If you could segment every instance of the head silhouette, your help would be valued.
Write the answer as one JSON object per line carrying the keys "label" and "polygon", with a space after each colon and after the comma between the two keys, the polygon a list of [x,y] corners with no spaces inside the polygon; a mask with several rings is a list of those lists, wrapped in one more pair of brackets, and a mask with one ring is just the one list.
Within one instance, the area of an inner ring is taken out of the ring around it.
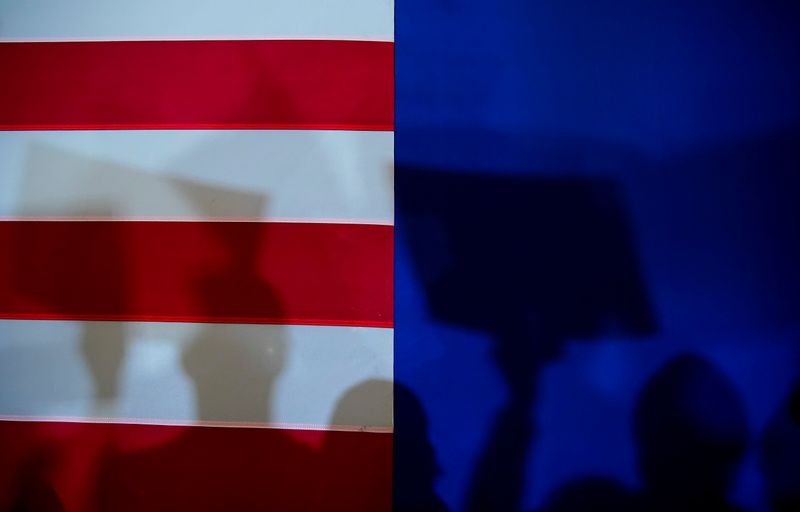
{"label": "head silhouette", "polygon": [[682,355],[673,359],[648,382],[643,391],[635,413],[635,431],[639,453],[639,467],[646,493],[653,499],[652,505],[672,510],[727,510],[728,506],[725,497],[743,453],[747,439],[746,416],[739,397],[728,378],[710,362],[696,355]]}

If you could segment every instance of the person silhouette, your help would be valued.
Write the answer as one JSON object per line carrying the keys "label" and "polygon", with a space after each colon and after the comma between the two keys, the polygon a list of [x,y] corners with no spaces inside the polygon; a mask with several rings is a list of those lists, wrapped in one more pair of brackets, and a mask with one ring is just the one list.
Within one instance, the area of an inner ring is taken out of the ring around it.
{"label": "person silhouette", "polygon": [[746,447],[748,434],[745,412],[739,396],[728,377],[712,363],[695,354],[683,354],[672,359],[649,379],[639,396],[634,415],[634,430],[638,458],[637,463],[642,487],[639,491],[630,490],[618,482],[600,477],[591,477],[571,482],[553,494],[540,512],[592,511],[655,512],[665,511],[706,512],[731,512],[739,510],[726,496]]}
{"label": "person silhouette", "polygon": [[711,512],[738,510],[728,500],[726,496],[746,447],[748,435],[746,416],[740,397],[728,377],[714,365],[698,355],[684,354],[674,358],[652,377],[643,390],[636,409],[634,427],[638,450],[638,465],[649,510],[674,510]]}
{"label": "person silhouette", "polygon": [[417,396],[406,386],[400,383],[395,383],[394,394],[395,413],[394,447],[394,510],[398,512],[446,512],[448,508],[437,494],[435,488],[435,480],[442,471],[436,459],[435,450],[429,438],[427,416],[422,404]]}
{"label": "person silhouette", "polygon": [[782,401],[766,427],[761,444],[761,466],[765,479],[768,500],[772,510],[776,512],[792,512],[800,510],[800,380],[798,380],[789,395]]}
{"label": "person silhouette", "polygon": [[[554,177],[478,172],[452,172],[448,170],[399,166],[397,173],[399,225],[409,244],[411,262],[420,277],[429,313],[438,322],[479,332],[492,338],[492,357],[509,395],[491,423],[486,443],[470,475],[465,509],[473,512],[518,510],[524,497],[529,450],[537,436],[536,408],[542,371],[562,356],[564,346],[576,340],[590,342],[613,333],[642,338],[658,329],[638,262],[621,189],[613,180],[579,175]],[[484,134],[500,146],[509,142],[496,135]]]}

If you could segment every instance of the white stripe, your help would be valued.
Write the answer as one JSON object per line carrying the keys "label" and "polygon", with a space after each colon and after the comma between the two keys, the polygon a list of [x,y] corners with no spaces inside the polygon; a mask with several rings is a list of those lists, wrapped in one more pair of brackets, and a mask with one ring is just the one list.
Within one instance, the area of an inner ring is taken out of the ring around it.
{"label": "white stripe", "polygon": [[376,386],[373,394],[360,387],[356,407],[351,399],[337,409],[337,402],[348,390],[368,380],[392,381],[392,330],[342,327],[166,323],[41,321],[0,320],[0,417],[166,424],[201,424],[219,426],[246,426],[343,429],[385,431],[392,428],[392,399],[390,386]]}
{"label": "white stripe", "polygon": [[393,0],[154,0],[82,0],[76,3],[64,0],[0,0],[0,40],[105,40],[160,39],[290,38],[299,39],[314,38],[380,40],[393,40]]}
{"label": "white stripe", "polygon": [[0,131],[0,217],[152,218],[205,220],[242,219],[348,222],[391,224],[393,220],[393,133],[361,131],[160,130],[102,131]]}

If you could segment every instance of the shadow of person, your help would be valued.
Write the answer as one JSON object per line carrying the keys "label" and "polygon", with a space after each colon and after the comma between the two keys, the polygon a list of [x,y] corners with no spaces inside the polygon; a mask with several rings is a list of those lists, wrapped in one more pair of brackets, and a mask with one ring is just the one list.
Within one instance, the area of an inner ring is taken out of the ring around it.
{"label": "shadow of person", "polygon": [[492,338],[492,356],[510,395],[496,417],[482,454],[474,469],[467,497],[468,511],[517,511],[524,490],[525,466],[535,430],[532,413],[536,399],[540,371],[559,356],[563,345],[571,339],[591,339],[609,334],[648,335],[656,329],[639,270],[623,202],[615,181],[589,177],[550,177],[447,171],[397,166],[398,230],[408,239],[412,261],[424,287],[429,310],[438,321],[488,333]]}
{"label": "shadow of person", "polygon": [[761,444],[761,465],[765,479],[768,499],[771,509],[775,512],[794,512],[800,509],[800,381],[798,381],[788,396],[782,401],[766,427]]}
{"label": "shadow of person", "polygon": [[[79,340],[75,347],[85,365],[73,372],[85,374],[91,382],[92,395],[76,400],[71,396],[66,399],[80,405],[66,407],[67,415],[113,418],[127,413],[122,379],[131,342],[136,343],[135,326],[119,321],[141,316],[141,290],[136,281],[145,270],[134,255],[141,249],[125,227],[129,223],[109,222],[109,219],[138,218],[142,207],[149,212],[167,217],[173,214],[213,217],[232,209],[257,217],[266,203],[261,195],[215,184],[198,182],[125,165],[107,157],[70,151],[48,142],[34,140],[28,144],[15,210],[22,217],[44,218],[59,217],[89,221],[54,224],[64,229],[36,230],[37,223],[25,223],[14,235],[14,248],[38,248],[34,250],[15,250],[12,278],[15,282],[15,296],[46,318],[63,318],[80,322]],[[80,281],[81,286],[69,285]]]}
{"label": "shadow of person", "polygon": [[[272,419],[270,402],[273,395],[275,382],[285,364],[287,344],[283,327],[246,324],[205,324],[185,348],[181,362],[195,389],[196,417],[200,424],[170,429],[171,438],[110,455],[100,475],[96,505],[99,510],[306,510],[304,489],[309,478],[304,472],[312,468],[314,450],[269,423]],[[257,223],[219,223],[206,223],[203,233],[222,256],[215,267],[206,269],[196,276],[194,284],[200,312],[211,320],[237,318],[253,321],[247,314],[255,304],[258,312],[268,311],[271,318],[281,318],[281,301],[273,287],[258,275],[257,264],[266,239],[264,226]],[[156,426],[149,434],[141,425],[134,436],[145,439],[161,435]]]}
{"label": "shadow of person", "polygon": [[[120,394],[120,380],[126,354],[126,331],[124,323],[103,321],[82,321],[81,326],[80,352],[92,381],[94,394],[89,414],[99,417],[115,416]],[[72,267],[71,271],[81,273],[88,276],[94,273],[102,273],[105,277],[99,288],[105,310],[112,313],[128,310],[129,295],[130,263],[126,254],[127,249],[124,233],[113,223],[106,223],[102,236],[85,239],[79,246],[86,261]],[[77,218],[93,216],[111,218],[116,215],[110,205],[94,204],[89,211],[85,209],[72,214]],[[54,311],[70,310],[70,303],[80,303],[72,297],[61,299]],[[84,282],[98,282],[87,278]],[[81,310],[76,316],[87,313]],[[94,254],[95,258],[85,256]],[[97,316],[102,319],[102,312]]]}
{"label": "shadow of person", "polygon": [[[143,211],[152,216],[213,218],[237,211],[256,218],[266,202],[260,194],[235,189],[228,186],[182,178],[173,172],[160,172],[123,164],[102,152],[82,152],[61,147],[45,137],[40,140],[33,138],[27,144],[24,167],[14,211],[23,217],[42,218],[61,217],[92,222],[58,224],[65,227],[37,237],[19,230],[20,238],[14,247],[40,247],[35,251],[19,251],[13,275],[19,282],[17,294],[37,303],[37,309],[56,318],[80,320],[80,339],[77,349],[85,365],[81,370],[91,379],[93,394],[82,411],[71,411],[69,415],[113,418],[127,413],[122,379],[130,346],[137,345],[136,327],[119,321],[142,316],[142,296],[138,280],[146,270],[136,255],[141,248],[126,227],[129,223],[109,222],[109,219],[140,219]],[[67,286],[64,275],[79,276],[80,286]],[[78,136],[74,141],[87,141]]]}
{"label": "shadow of person", "polygon": [[325,434],[315,464],[326,478],[320,479],[304,491],[308,498],[307,510],[350,511],[354,510],[373,511],[392,510],[392,436],[388,433],[392,423],[392,410],[393,382],[384,380],[371,379],[351,387],[337,401],[330,423],[330,428]]}
{"label": "shadow of person", "polygon": [[746,447],[748,434],[747,420],[741,399],[729,378],[713,364],[699,356],[689,354],[675,357],[649,381],[643,390],[636,409],[634,427],[638,450],[638,465],[649,510],[720,511],[737,510],[726,499]]}
{"label": "shadow of person", "polygon": [[23,467],[19,468],[16,481],[14,487],[16,492],[8,512],[62,512],[66,510],[57,493],[43,475],[46,471],[47,461],[44,453],[37,457],[33,457],[24,463]]}
{"label": "shadow of person", "polygon": [[641,392],[635,411],[634,428],[637,450],[637,461],[642,489],[633,491],[614,481],[599,477],[591,477],[575,481],[558,490],[541,510],[545,512],[579,511],[625,511],[656,512],[661,511],[718,512],[739,510],[726,497],[746,448],[748,433],[745,413],[741,399],[728,377],[706,359],[694,354],[685,354],[673,358],[649,380]]}
{"label": "shadow of person", "polygon": [[[286,343],[283,326],[277,325],[267,327],[241,324],[236,325],[208,323],[184,350],[183,365],[195,388],[198,420],[210,422],[244,422],[265,423],[271,420],[270,402],[274,383],[284,365],[286,357]],[[281,303],[273,287],[257,274],[257,263],[266,240],[258,223],[207,223],[206,228],[208,236],[217,240],[217,246],[224,249],[225,257],[216,268],[196,280],[196,296],[202,301],[203,315],[213,319],[243,318],[252,321],[246,315],[248,308],[257,307],[260,312],[267,311],[272,318],[282,318]]]}
{"label": "shadow of person", "polygon": [[407,386],[396,382],[394,389],[395,422],[394,427],[394,441],[397,448],[394,452],[393,492],[394,494],[393,509],[399,512],[444,512],[448,510],[444,503],[435,492],[435,481],[441,470],[437,461],[435,450],[429,438],[429,427],[426,413],[419,399]]}
{"label": "shadow of person", "polygon": [[[13,286],[15,300],[25,305],[37,317],[60,319],[107,319],[128,311],[130,268],[125,237],[117,222],[84,223],[80,222],[62,223],[43,221],[37,222],[12,224],[13,270],[9,282]],[[83,409],[77,414],[94,414],[101,417],[112,416],[119,394],[120,373],[125,355],[125,328],[121,323],[98,321],[82,321],[76,351],[80,353],[92,385],[93,395],[80,402]],[[111,217],[116,214],[109,204],[94,201],[68,210],[69,205],[62,205],[61,215],[79,219]],[[39,214],[48,213],[43,208],[33,212]],[[85,229],[90,223],[97,229]],[[27,187],[20,194],[25,197]],[[78,281],[84,286],[73,286]]]}

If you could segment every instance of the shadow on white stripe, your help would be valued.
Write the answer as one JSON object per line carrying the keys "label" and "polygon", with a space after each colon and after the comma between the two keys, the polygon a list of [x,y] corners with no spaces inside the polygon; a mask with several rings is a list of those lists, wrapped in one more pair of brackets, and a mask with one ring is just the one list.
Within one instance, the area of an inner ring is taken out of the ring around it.
{"label": "shadow on white stripe", "polygon": [[261,427],[385,431],[392,427],[392,330],[367,328],[261,325],[0,320],[0,417],[85,421]]}
{"label": "shadow on white stripe", "polygon": [[158,218],[199,220],[220,219],[319,221],[388,224],[393,223],[393,132],[212,130],[157,131],[135,130],[131,131],[42,131],[0,132],[0,217]]}

